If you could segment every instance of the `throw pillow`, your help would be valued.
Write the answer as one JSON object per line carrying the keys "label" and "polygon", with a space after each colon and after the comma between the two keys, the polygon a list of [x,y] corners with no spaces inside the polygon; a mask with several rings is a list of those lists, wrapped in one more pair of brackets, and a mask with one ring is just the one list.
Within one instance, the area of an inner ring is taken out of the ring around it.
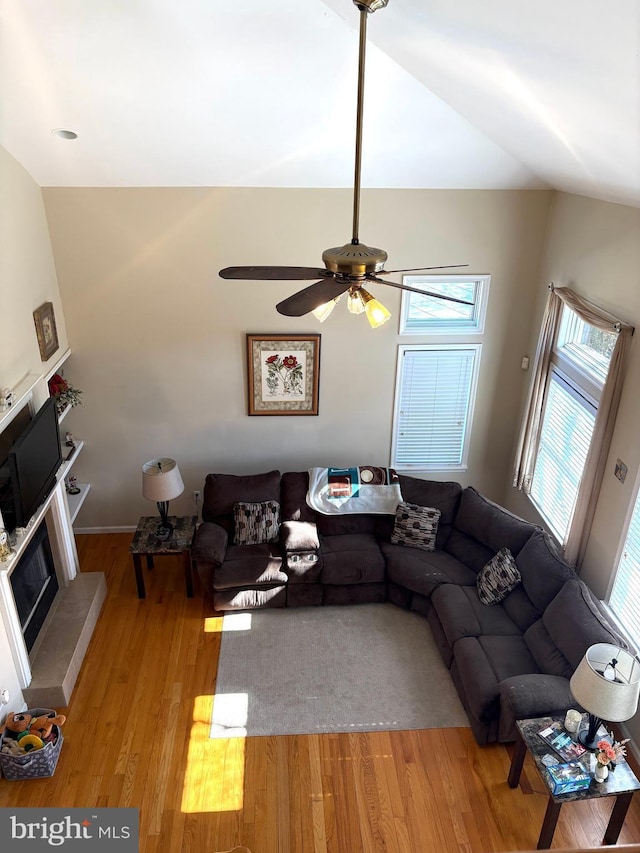
{"label": "throw pillow", "polygon": [[422,549],[428,551],[434,551],[438,526],[441,514],[440,510],[431,507],[427,507],[405,502],[400,502],[396,510],[394,527],[391,537],[391,543]]}
{"label": "throw pillow", "polygon": [[251,503],[239,502],[234,504],[234,545],[244,545],[268,543],[277,541],[279,535],[280,513],[280,506],[278,502],[271,500],[267,501]]}
{"label": "throw pillow", "polygon": [[501,602],[521,581],[521,576],[511,551],[506,547],[499,550],[483,568],[477,576],[477,583],[478,597],[482,603],[489,606]]}

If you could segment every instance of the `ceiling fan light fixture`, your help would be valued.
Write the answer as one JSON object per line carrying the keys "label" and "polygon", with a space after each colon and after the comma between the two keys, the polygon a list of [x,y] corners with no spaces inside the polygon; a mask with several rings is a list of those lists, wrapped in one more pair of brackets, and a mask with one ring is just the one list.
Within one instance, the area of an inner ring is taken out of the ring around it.
{"label": "ceiling fan light fixture", "polygon": [[350,291],[349,290],[347,306],[350,313],[355,314],[361,314],[366,310],[361,288],[358,288]]}
{"label": "ceiling fan light fixture", "polygon": [[341,300],[341,294],[339,296],[327,302],[320,305],[312,311],[313,316],[322,323],[328,318],[338,302]]}
{"label": "ceiling fan light fixture", "polygon": [[385,8],[389,0],[353,0],[354,4],[358,9],[368,11],[366,12],[372,13],[381,8]]}
{"label": "ceiling fan light fixture", "polygon": [[363,287],[360,290],[361,297],[369,323],[372,328],[377,328],[382,325],[390,319],[391,314],[386,307],[376,299],[367,291]]}

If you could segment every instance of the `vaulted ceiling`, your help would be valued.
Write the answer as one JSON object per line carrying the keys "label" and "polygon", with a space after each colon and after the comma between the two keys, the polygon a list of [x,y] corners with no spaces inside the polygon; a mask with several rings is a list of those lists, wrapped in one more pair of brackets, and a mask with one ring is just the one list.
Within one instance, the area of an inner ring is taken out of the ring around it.
{"label": "vaulted ceiling", "polygon": [[[350,0],[49,0],[0,0],[0,142],[42,186],[232,186],[349,187],[353,179],[358,11]],[[389,6],[369,16],[363,163],[363,186],[413,188],[553,188],[640,207],[640,3],[636,0],[536,0],[389,0]],[[69,142],[51,134],[55,128],[73,129],[79,138]]]}

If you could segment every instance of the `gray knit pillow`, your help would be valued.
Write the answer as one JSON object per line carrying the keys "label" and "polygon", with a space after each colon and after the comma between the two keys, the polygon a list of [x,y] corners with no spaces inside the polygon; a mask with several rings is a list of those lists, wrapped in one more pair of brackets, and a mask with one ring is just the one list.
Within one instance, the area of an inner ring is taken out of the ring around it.
{"label": "gray knit pillow", "polygon": [[391,543],[422,549],[428,551],[434,551],[438,526],[441,514],[440,510],[430,507],[426,507],[405,502],[400,502],[396,510],[394,527],[391,537]]}
{"label": "gray knit pillow", "polygon": [[489,606],[501,602],[521,581],[521,576],[511,551],[506,547],[499,550],[483,568],[477,576],[477,583],[478,597],[482,603]]}
{"label": "gray knit pillow", "polygon": [[279,536],[280,514],[280,506],[278,502],[271,500],[262,502],[248,503],[239,502],[234,504],[234,545],[246,545],[268,543],[277,541]]}

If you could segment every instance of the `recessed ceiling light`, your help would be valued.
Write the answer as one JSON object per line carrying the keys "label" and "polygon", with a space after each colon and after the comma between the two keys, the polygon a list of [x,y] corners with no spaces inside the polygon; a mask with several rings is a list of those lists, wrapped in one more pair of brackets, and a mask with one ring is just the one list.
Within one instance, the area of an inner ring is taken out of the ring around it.
{"label": "recessed ceiling light", "polygon": [[77,138],[78,134],[71,130],[59,128],[52,130],[52,135],[53,135],[66,140],[73,140]]}

